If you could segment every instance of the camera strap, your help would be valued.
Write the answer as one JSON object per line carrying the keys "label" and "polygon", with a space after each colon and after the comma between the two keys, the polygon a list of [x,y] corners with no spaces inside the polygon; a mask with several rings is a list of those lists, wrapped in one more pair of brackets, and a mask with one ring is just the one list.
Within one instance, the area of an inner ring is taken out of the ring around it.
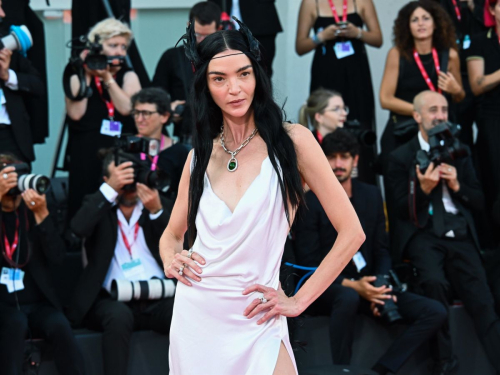
{"label": "camera strap", "polygon": [[115,107],[111,99],[109,101],[104,98],[102,84],[100,80],[96,75],[94,78],[96,86],[101,98],[106,105],[108,112],[109,119],[112,121],[114,120],[115,108]]}
{"label": "camera strap", "polygon": [[[413,52],[414,59],[420,71],[422,76],[424,79],[430,90],[435,92],[442,93],[442,91],[439,87],[436,91],[436,89],[433,83],[424,67],[419,55],[415,48]],[[436,71],[436,72],[439,77],[440,70],[440,66],[438,54],[436,49],[433,46],[432,51],[432,53]]]}
{"label": "camera strap", "polygon": [[2,227],[4,234],[4,240],[5,252],[8,258],[12,261],[13,255],[18,245],[19,241],[19,224],[20,226],[19,218],[20,217],[16,216],[16,226],[14,238],[14,239],[11,245],[8,240],[5,225],[6,224],[2,223]]}
{"label": "camera strap", "polygon": [[[16,268],[21,268],[28,264],[31,257],[31,251],[30,242],[31,241],[27,240],[27,252],[26,261],[21,264],[18,263],[21,249],[19,244],[20,236],[20,229],[19,212],[17,209],[16,214],[16,227],[14,240],[12,244],[9,243],[4,223],[2,223],[2,230],[4,239],[3,244],[2,254],[4,258],[11,267]],[[29,231],[29,225],[26,207],[24,213],[25,214],[26,232],[27,234]],[[13,260],[13,255],[16,250],[19,245],[19,251],[17,252],[16,261]]]}
{"label": "camera strap", "polygon": [[[340,22],[340,19],[335,6],[333,2],[333,0],[328,0],[332,11],[333,17],[334,17],[337,24]],[[344,24],[347,20],[347,16],[348,0],[344,0],[343,3],[343,7],[342,22],[344,22]]]}
{"label": "camera strap", "polygon": [[415,169],[412,169],[410,173],[409,182],[409,192],[408,197],[409,213],[410,221],[418,228],[424,228],[420,224],[418,218],[416,210],[416,192],[418,180]]}
{"label": "camera strap", "polygon": [[461,12],[459,7],[457,3],[457,0],[451,0],[454,7],[454,8],[458,21],[461,21]]}
{"label": "camera strap", "polygon": [[139,223],[140,222],[136,222],[134,232],[134,239],[132,243],[130,244],[125,233],[124,232],[122,228],[121,222],[118,220],[118,225],[124,244],[130,255],[131,259],[133,258],[132,255],[132,247],[135,243],[137,239],[140,226]]}

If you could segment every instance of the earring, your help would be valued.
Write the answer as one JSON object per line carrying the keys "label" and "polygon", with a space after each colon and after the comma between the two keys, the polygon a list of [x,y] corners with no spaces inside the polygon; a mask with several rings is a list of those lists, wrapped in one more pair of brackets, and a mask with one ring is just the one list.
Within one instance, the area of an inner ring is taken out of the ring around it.
{"label": "earring", "polygon": [[358,176],[358,167],[356,166],[354,166],[352,170],[351,177],[352,178],[357,178]]}

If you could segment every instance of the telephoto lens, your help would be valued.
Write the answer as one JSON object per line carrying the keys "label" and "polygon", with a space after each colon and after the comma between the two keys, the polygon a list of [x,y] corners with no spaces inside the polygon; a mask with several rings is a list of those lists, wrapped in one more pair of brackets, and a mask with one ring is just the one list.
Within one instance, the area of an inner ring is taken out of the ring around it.
{"label": "telephoto lens", "polygon": [[17,187],[10,190],[8,194],[12,196],[17,195],[29,189],[35,190],[39,194],[45,194],[50,187],[50,179],[44,175],[36,174],[31,174],[29,165],[25,163],[14,163],[14,164],[7,165],[15,168],[15,171],[18,175],[18,183]]}
{"label": "telephoto lens", "polygon": [[[380,313],[382,318],[386,323],[390,325],[398,321],[403,319],[399,313],[398,308],[392,298],[384,300],[384,305],[376,305]],[[389,276],[383,275],[376,275],[377,279],[373,282],[373,286],[378,287],[384,286],[391,287],[389,280]]]}
{"label": "telephoto lens", "polygon": [[175,285],[173,281],[166,279],[153,278],[149,280],[134,281],[124,280],[113,280],[111,286],[111,297],[116,300],[126,302],[133,300],[153,300],[171,297],[175,294]]}

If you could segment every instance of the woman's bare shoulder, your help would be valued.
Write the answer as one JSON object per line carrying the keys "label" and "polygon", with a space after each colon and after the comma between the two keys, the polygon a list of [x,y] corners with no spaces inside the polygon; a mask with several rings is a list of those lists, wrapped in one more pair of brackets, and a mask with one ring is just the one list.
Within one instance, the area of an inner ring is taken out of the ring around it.
{"label": "woman's bare shoulder", "polygon": [[284,123],[284,127],[292,140],[298,152],[300,152],[304,147],[308,147],[312,144],[318,144],[312,133],[308,128],[300,124]]}

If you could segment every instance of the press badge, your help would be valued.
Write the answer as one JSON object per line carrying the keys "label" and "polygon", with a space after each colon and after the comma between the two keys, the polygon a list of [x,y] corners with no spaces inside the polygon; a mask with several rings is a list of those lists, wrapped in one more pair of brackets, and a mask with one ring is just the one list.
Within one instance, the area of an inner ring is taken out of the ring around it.
{"label": "press badge", "polygon": [[121,134],[122,128],[122,124],[118,121],[113,121],[105,119],[102,122],[100,133],[104,135],[111,136],[120,136]]}
{"label": "press badge", "polygon": [[463,42],[462,48],[464,49],[462,50],[465,50],[469,48],[471,44],[471,40],[469,36],[470,35],[465,35]]}
{"label": "press badge", "polygon": [[353,257],[352,259],[356,267],[358,274],[367,264],[361,252],[359,250]]}
{"label": "press badge", "polygon": [[144,267],[139,257],[135,259],[131,259],[130,262],[123,263],[121,266],[123,272],[125,277],[130,280],[134,280],[143,276],[144,272]]}
{"label": "press badge", "polygon": [[337,42],[334,46],[334,51],[338,60],[354,54],[355,52],[353,47],[351,41],[347,41],[345,42]]}
{"label": "press badge", "polygon": [[9,294],[15,291],[19,291],[24,289],[24,285],[23,281],[25,272],[19,269],[14,269],[3,267],[1,272],[0,279],[0,284],[6,285]]}

